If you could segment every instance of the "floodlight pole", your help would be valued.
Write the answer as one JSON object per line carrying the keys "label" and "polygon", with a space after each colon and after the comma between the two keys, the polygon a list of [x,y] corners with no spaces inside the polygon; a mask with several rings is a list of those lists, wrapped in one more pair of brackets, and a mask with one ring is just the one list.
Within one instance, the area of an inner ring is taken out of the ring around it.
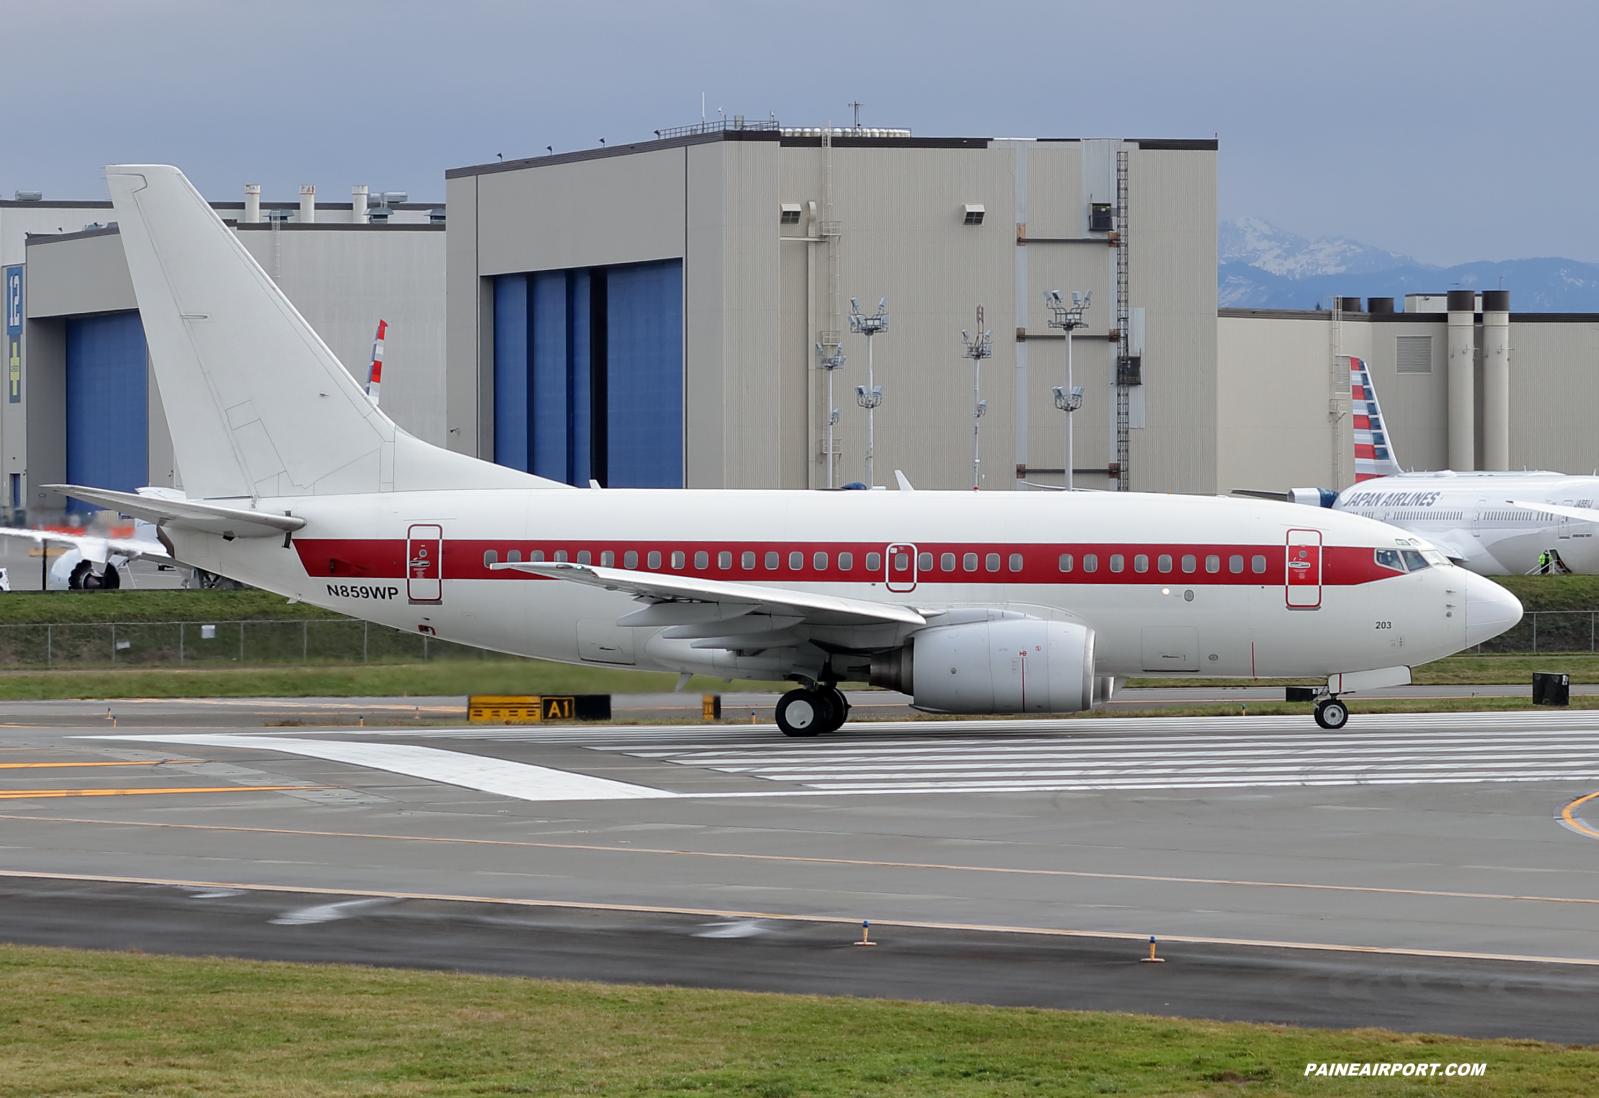
{"label": "floodlight pole", "polygon": [[[835,488],[835,466],[834,429],[839,419],[839,410],[834,405],[834,372],[844,366],[847,357],[842,353],[840,344],[825,344],[819,342],[815,344],[819,366],[826,372],[826,395],[827,417],[825,441],[827,470],[827,488]],[[825,347],[831,347],[833,352],[830,356],[825,353]]]}
{"label": "floodlight pole", "polygon": [[872,336],[888,330],[888,315],[886,311],[886,299],[881,299],[876,314],[868,316],[860,313],[858,300],[851,298],[852,309],[849,319],[851,331],[863,334],[867,341],[866,385],[856,387],[857,404],[866,410],[865,467],[865,482],[868,489],[874,487],[873,472],[874,441],[873,426],[873,412],[883,401],[882,386],[873,386],[873,373]]}
{"label": "floodlight pole", "polygon": [[976,318],[979,334],[974,337],[963,330],[962,337],[965,347],[963,356],[971,359],[974,364],[973,445],[973,491],[980,489],[980,463],[979,430],[980,420],[987,410],[987,401],[980,399],[980,374],[981,360],[992,357],[992,332],[982,328],[984,321],[984,309],[980,304],[976,310]]}
{"label": "floodlight pole", "polygon": [[1084,294],[1072,292],[1070,305],[1066,303],[1058,291],[1049,291],[1045,293],[1046,303],[1052,314],[1047,326],[1063,330],[1065,345],[1065,385],[1053,388],[1055,407],[1065,413],[1064,442],[1063,485],[1069,490],[1073,487],[1073,465],[1074,455],[1072,413],[1081,407],[1083,399],[1082,388],[1073,386],[1072,347],[1074,330],[1087,325],[1082,316],[1091,303],[1091,291]]}

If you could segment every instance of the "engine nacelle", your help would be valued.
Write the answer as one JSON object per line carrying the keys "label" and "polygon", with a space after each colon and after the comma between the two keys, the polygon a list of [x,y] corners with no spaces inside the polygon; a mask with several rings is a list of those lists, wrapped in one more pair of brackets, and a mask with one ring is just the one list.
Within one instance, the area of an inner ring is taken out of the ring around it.
{"label": "engine nacelle", "polygon": [[1079,623],[1013,618],[928,628],[912,635],[905,647],[872,657],[872,684],[912,694],[917,708],[949,713],[1071,713],[1091,709],[1094,699],[1094,631]]}

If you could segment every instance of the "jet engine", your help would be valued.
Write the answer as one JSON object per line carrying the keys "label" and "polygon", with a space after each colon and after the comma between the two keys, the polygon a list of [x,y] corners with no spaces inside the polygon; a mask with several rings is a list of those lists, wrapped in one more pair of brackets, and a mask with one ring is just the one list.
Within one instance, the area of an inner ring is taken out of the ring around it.
{"label": "jet engine", "polygon": [[1092,708],[1094,689],[1094,631],[1083,624],[1027,618],[1012,618],[927,628],[912,635],[903,647],[872,656],[871,683],[912,695],[916,708],[947,713],[1072,713]]}

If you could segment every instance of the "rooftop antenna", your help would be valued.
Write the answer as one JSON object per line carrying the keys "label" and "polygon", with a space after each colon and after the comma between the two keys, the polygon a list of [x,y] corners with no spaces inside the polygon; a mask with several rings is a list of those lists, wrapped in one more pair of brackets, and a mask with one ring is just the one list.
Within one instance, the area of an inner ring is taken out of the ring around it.
{"label": "rooftop antenna", "polygon": [[976,311],[976,322],[980,333],[973,338],[965,329],[960,333],[965,346],[963,356],[971,359],[974,365],[973,446],[973,491],[980,489],[980,465],[979,432],[980,420],[987,411],[988,402],[980,398],[980,374],[981,360],[992,357],[992,331],[983,329],[985,308],[978,304]]}
{"label": "rooftop antenna", "polygon": [[868,316],[860,313],[857,299],[851,297],[850,331],[866,335],[867,349],[866,385],[856,385],[857,404],[866,411],[865,466],[865,483],[869,489],[874,486],[873,477],[874,438],[873,429],[874,410],[881,405],[883,398],[883,386],[873,386],[873,370],[872,337],[888,329],[888,315],[886,311],[886,298],[881,299],[876,314]]}
{"label": "rooftop antenna", "polygon": [[[834,406],[833,373],[845,365],[846,357],[842,352],[841,344],[817,342],[815,346],[819,367],[826,371],[828,417],[826,426],[825,445],[827,468],[827,488],[835,488],[835,462],[834,429],[840,418],[839,409]],[[828,347],[833,353],[828,354]]]}
{"label": "rooftop antenna", "polygon": [[853,108],[854,116],[854,129],[857,133],[861,130],[860,115],[860,109],[864,104],[859,101],[851,101],[848,105]]}
{"label": "rooftop antenna", "polygon": [[1064,442],[1065,457],[1062,483],[1068,489],[1073,488],[1073,427],[1071,414],[1080,408],[1083,402],[1083,387],[1073,385],[1072,348],[1074,330],[1086,326],[1083,315],[1091,304],[1091,291],[1084,293],[1072,291],[1070,304],[1066,302],[1058,290],[1052,290],[1045,293],[1046,304],[1052,315],[1048,327],[1063,329],[1066,347],[1065,364],[1065,385],[1053,387],[1054,406],[1065,413]]}

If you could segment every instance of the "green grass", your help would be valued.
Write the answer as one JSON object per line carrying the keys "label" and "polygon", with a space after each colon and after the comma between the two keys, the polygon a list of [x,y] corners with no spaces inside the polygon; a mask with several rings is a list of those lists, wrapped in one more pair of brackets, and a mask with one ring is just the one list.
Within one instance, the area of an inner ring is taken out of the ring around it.
{"label": "green grass", "polygon": [[[1524,1041],[1485,1041],[1369,1030],[1330,1031],[1115,1014],[557,982],[345,967],[177,958],[0,946],[0,1091],[10,1098],[117,1095],[321,1098],[325,1096],[716,1095],[737,1098],[1166,1095],[1590,1095],[1599,1072],[1599,1050]],[[1469,1079],[1305,1078],[1307,1062],[1487,1063],[1486,1075]]]}
{"label": "green grass", "polygon": [[289,604],[285,597],[260,590],[126,590],[111,592],[13,592],[0,594],[0,625],[123,622],[205,622],[246,620],[255,621],[345,618],[341,614],[304,603]]}
{"label": "green grass", "polygon": [[1599,575],[1578,575],[1568,576],[1546,575],[1524,575],[1491,577],[1519,597],[1526,611],[1588,611],[1599,610]]}

